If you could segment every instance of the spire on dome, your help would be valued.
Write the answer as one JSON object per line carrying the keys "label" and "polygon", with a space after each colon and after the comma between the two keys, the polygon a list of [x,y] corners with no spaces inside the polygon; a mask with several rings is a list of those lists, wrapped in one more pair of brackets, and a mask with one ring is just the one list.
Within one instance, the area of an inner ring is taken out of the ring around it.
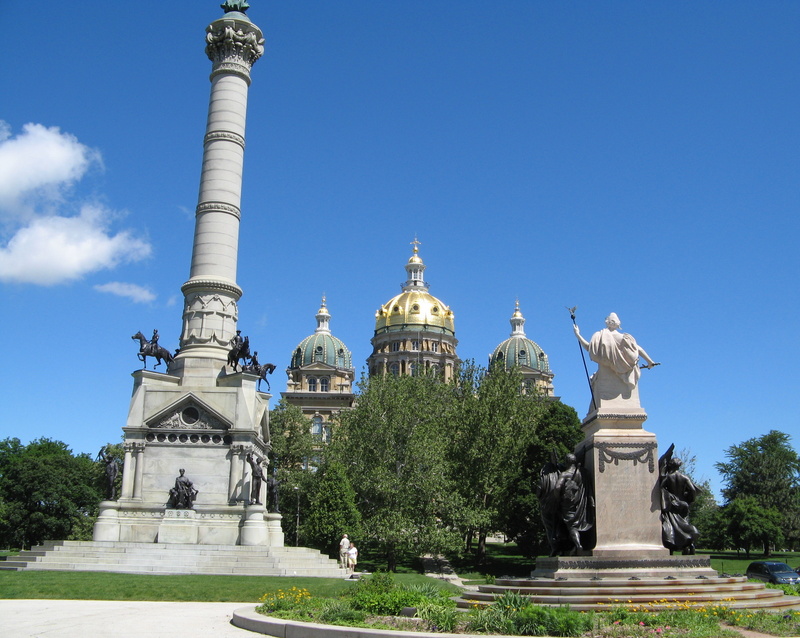
{"label": "spire on dome", "polygon": [[317,323],[317,327],[315,331],[316,334],[330,334],[329,321],[331,316],[326,306],[326,297],[323,293],[321,305],[316,315]]}
{"label": "spire on dome", "polygon": [[510,320],[512,328],[511,337],[525,337],[524,325],[526,321],[520,310],[518,298],[515,303],[515,310]]}
{"label": "spire on dome", "polygon": [[416,236],[411,243],[413,246],[413,253],[405,267],[407,274],[407,280],[402,287],[403,292],[417,290],[428,291],[428,286],[424,279],[424,272],[426,267],[418,253],[419,253],[418,247],[421,243]]}

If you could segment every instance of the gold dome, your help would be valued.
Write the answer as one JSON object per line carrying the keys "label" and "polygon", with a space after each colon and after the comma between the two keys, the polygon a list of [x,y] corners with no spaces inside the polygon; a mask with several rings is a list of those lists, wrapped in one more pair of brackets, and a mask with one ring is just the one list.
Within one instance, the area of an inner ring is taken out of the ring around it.
{"label": "gold dome", "polygon": [[375,335],[383,332],[407,329],[432,330],[438,332],[447,332],[454,335],[454,316],[450,308],[428,292],[428,284],[423,280],[426,267],[418,253],[419,241],[415,238],[413,242],[413,253],[405,267],[408,278],[402,288],[402,292],[380,307],[376,313]]}
{"label": "gold dome", "polygon": [[454,315],[451,309],[434,296],[424,290],[406,290],[393,298],[379,308],[376,314],[375,332],[378,333],[390,330],[409,329],[413,330],[417,326],[421,329],[437,329],[454,334]]}

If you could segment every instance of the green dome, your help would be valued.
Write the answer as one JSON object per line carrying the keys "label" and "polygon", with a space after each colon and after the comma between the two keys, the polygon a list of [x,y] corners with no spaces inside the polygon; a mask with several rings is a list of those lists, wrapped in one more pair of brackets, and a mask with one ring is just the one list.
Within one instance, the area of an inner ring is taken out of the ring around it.
{"label": "green dome", "polygon": [[329,334],[314,334],[305,338],[294,351],[291,361],[291,368],[296,368],[318,362],[341,368],[352,368],[352,358],[351,353],[341,340]]}
{"label": "green dome", "polygon": [[332,335],[329,328],[330,314],[327,309],[325,297],[323,297],[321,306],[316,315],[317,327],[315,333],[305,338],[298,346],[293,353],[290,368],[295,369],[317,362],[340,368],[352,368],[352,358],[351,353],[341,340]]}
{"label": "green dome", "polygon": [[502,363],[507,370],[517,366],[538,370],[543,373],[550,373],[548,358],[540,346],[526,336],[523,328],[525,320],[521,312],[517,300],[514,312],[510,320],[512,332],[510,337],[497,346],[490,357],[490,365],[496,362]]}
{"label": "green dome", "polygon": [[490,363],[501,362],[507,370],[517,366],[535,369],[546,373],[550,373],[548,357],[539,345],[525,337],[515,336],[507,339],[497,346],[490,357]]}

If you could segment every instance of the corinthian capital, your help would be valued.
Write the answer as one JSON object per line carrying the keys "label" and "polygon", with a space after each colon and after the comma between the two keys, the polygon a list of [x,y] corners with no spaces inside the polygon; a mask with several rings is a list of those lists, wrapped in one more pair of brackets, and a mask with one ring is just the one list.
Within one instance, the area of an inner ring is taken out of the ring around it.
{"label": "corinthian capital", "polygon": [[236,67],[243,67],[239,72],[249,73],[250,69],[255,62],[264,52],[264,39],[260,30],[253,24],[247,21],[222,18],[208,26],[206,39],[207,43],[206,52],[209,58],[214,64],[214,72],[224,66],[228,71],[236,72]]}

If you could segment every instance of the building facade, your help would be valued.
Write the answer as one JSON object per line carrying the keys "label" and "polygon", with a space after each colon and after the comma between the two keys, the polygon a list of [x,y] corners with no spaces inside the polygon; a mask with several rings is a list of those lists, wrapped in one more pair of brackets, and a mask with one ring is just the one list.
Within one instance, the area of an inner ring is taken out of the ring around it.
{"label": "building facade", "polygon": [[299,407],[312,422],[312,434],[321,442],[327,442],[330,436],[330,427],[332,418],[338,411],[352,406],[354,398],[353,387],[355,370],[352,365],[352,356],[350,351],[341,340],[332,335],[330,328],[330,316],[324,296],[321,305],[316,315],[317,327],[314,333],[303,339],[293,352],[290,364],[287,370],[287,390],[281,394],[285,402]]}

